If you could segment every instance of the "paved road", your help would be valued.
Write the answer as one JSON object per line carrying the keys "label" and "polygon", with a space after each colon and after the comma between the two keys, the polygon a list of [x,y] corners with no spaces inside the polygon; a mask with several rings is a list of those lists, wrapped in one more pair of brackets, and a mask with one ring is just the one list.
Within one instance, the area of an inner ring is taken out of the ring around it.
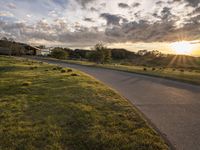
{"label": "paved road", "polygon": [[77,69],[82,71],[92,76],[105,83],[116,90],[130,101],[152,122],[159,130],[162,134],[166,135],[167,138],[177,150],[200,150],[200,86],[197,86],[174,81],[131,73],[100,68],[90,67],[65,63],[49,61],[48,62],[60,65],[64,67],[69,67]]}

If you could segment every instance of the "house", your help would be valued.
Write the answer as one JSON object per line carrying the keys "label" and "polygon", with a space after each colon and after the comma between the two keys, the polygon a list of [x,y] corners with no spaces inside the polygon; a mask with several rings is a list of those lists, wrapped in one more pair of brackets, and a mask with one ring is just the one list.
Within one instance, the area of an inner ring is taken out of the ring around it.
{"label": "house", "polygon": [[43,49],[41,49],[41,55],[44,56],[48,56],[51,52],[51,50],[47,48]]}

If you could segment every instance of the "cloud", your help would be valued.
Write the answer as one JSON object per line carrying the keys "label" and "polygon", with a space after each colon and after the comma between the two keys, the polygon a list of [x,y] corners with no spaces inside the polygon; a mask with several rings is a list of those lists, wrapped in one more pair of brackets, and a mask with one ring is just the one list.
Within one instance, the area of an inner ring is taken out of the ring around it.
{"label": "cloud", "polygon": [[156,5],[162,6],[161,5],[165,4],[165,2],[163,1],[158,1],[157,0]]}
{"label": "cloud", "polygon": [[13,17],[14,16],[11,12],[5,11],[0,11],[0,16],[3,17]]}
{"label": "cloud", "polygon": [[200,3],[200,1],[198,0],[173,0],[169,3],[178,2],[186,2],[187,4],[187,6],[195,7],[199,7],[198,6]]}
{"label": "cloud", "polygon": [[121,8],[129,8],[130,6],[128,4],[124,3],[118,3],[118,6]]}
{"label": "cloud", "polygon": [[132,4],[132,7],[135,8],[140,6],[141,4],[137,2],[136,2]]}
{"label": "cloud", "polygon": [[120,21],[126,22],[127,20],[124,18],[118,15],[106,13],[102,13],[101,15],[100,13],[100,17],[104,18],[107,22],[107,25],[120,25]]}
{"label": "cloud", "polygon": [[25,0],[15,1],[17,9],[12,9],[8,6],[4,7],[0,6],[1,9],[0,14],[1,17],[0,22],[0,31],[1,35],[16,37],[14,38],[23,42],[30,41],[40,41],[44,40],[50,43],[59,42],[59,43],[75,45],[93,45],[99,41],[103,41],[111,43],[124,42],[158,42],[175,41],[180,39],[180,36],[185,37],[189,40],[200,40],[200,6],[195,6],[195,4],[199,4],[199,1],[191,0],[159,0],[139,1],[132,4],[129,0],[122,2],[122,0],[75,0],[49,0],[44,2],[40,0],[35,0],[34,2]]}
{"label": "cloud", "polygon": [[189,20],[189,22],[182,27],[178,29],[175,25],[175,21],[169,20],[164,22],[162,21],[152,23],[146,20],[139,20],[137,23],[136,21],[125,23],[120,26],[117,27],[107,28],[105,34],[110,37],[116,38],[119,42],[173,42],[178,40],[180,36],[182,36],[186,38],[183,40],[198,40],[200,37],[200,22],[194,21],[200,19],[200,15],[199,14],[198,18],[193,18]]}
{"label": "cloud", "polygon": [[91,2],[92,2],[96,0],[76,0],[84,9],[88,3],[89,4]]}
{"label": "cloud", "polygon": [[13,3],[9,3],[8,2],[7,7],[11,9],[16,9],[16,5]]}
{"label": "cloud", "polygon": [[91,18],[86,18],[88,17],[84,18],[84,21],[91,22],[96,22]]}
{"label": "cloud", "polygon": [[198,0],[185,0],[188,4],[190,6],[195,7],[199,6],[197,5],[200,4],[200,1]]}

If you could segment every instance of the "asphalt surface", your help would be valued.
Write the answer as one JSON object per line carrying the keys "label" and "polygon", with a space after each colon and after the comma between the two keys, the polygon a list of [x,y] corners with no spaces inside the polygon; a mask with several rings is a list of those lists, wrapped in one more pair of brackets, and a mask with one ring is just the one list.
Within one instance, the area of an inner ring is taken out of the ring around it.
{"label": "asphalt surface", "polygon": [[59,66],[74,68],[86,73],[92,76],[113,88],[135,105],[150,121],[170,142],[177,150],[200,150],[200,86],[188,84],[170,80],[142,75],[131,73],[119,71],[100,68],[83,66],[81,65],[69,64],[57,61],[47,61],[45,62],[61,65]]}

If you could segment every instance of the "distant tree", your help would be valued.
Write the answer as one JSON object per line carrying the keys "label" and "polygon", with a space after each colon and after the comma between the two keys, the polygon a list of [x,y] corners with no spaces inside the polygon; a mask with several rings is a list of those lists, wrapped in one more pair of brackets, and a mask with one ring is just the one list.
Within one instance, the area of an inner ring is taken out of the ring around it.
{"label": "distant tree", "polygon": [[14,43],[14,39],[10,38],[7,40],[10,42],[9,49],[9,55],[12,55],[13,51],[15,51],[16,50],[15,45],[16,47],[16,43]]}
{"label": "distant tree", "polygon": [[37,46],[37,48],[44,49],[45,49],[45,45],[41,45]]}
{"label": "distant tree", "polygon": [[104,46],[103,44],[99,43],[100,44],[96,44],[94,48],[95,51],[93,55],[92,53],[92,55],[98,64],[99,63],[103,63],[101,64],[105,63],[109,63],[111,60],[111,51]]}
{"label": "distant tree", "polygon": [[139,50],[137,53],[138,55],[143,56],[147,54],[149,52],[146,50]]}
{"label": "distant tree", "polygon": [[24,54],[25,54],[25,50],[24,46],[23,46],[18,43],[12,43],[11,52],[12,55],[15,55],[20,56]]}
{"label": "distant tree", "polygon": [[67,52],[62,49],[64,48],[62,48],[57,47],[53,49],[51,53],[51,57],[59,59],[66,59],[68,57],[68,53]]}
{"label": "distant tree", "polygon": [[104,63],[110,63],[111,61],[111,51],[109,49],[105,48],[104,51]]}

